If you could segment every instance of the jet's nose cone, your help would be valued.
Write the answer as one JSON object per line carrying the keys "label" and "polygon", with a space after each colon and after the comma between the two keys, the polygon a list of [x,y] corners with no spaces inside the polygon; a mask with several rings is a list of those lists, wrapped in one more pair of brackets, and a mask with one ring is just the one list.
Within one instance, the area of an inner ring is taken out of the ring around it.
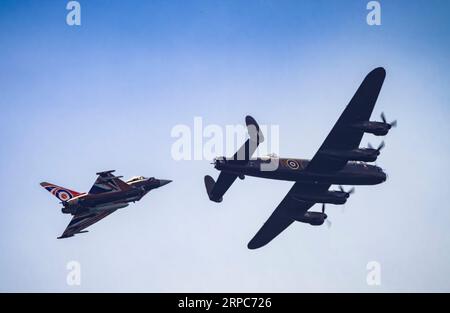
{"label": "jet's nose cone", "polygon": [[168,184],[172,182],[172,180],[168,180],[160,179],[159,181],[160,187]]}

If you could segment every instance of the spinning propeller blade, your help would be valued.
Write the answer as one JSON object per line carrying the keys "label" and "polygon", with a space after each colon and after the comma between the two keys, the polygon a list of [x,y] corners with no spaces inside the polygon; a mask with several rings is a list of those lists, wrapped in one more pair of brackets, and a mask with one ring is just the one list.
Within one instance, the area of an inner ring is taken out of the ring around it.
{"label": "spinning propeller blade", "polygon": [[391,121],[393,122],[388,123],[385,115],[383,111],[381,114],[381,118],[383,122],[384,123],[388,124],[392,127],[396,127],[397,125],[397,120]]}
{"label": "spinning propeller blade", "polygon": [[[379,152],[385,147],[385,143],[386,142],[382,141],[376,150]],[[370,149],[374,149],[374,148],[371,143],[368,143],[368,148]]]}
{"label": "spinning propeller blade", "polygon": [[[326,215],[325,221],[327,225],[328,228],[330,228],[332,224],[332,223]],[[325,214],[325,203],[323,203],[322,206],[322,214]]]}
{"label": "spinning propeller blade", "polygon": [[353,194],[355,191],[355,187],[352,187],[349,191],[345,191],[342,185],[339,185],[339,188],[341,192],[344,192],[348,194],[349,195]]}

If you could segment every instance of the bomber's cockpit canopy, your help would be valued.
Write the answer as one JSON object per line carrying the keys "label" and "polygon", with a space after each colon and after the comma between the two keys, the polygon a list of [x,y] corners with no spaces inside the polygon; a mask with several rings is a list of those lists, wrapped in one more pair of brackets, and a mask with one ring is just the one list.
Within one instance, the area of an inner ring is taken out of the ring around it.
{"label": "bomber's cockpit canopy", "polygon": [[272,154],[269,154],[265,156],[260,157],[260,159],[264,161],[268,161],[273,159],[277,159],[280,157],[276,154],[274,153],[270,153]]}
{"label": "bomber's cockpit canopy", "polygon": [[134,177],[133,177],[126,181],[126,183],[133,183],[139,181],[141,181],[147,179],[143,176],[136,176]]}

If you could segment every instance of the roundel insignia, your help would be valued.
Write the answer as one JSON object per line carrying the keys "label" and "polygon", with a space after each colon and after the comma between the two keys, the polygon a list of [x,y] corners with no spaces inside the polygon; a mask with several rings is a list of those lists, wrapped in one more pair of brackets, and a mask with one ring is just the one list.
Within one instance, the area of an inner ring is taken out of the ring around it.
{"label": "roundel insignia", "polygon": [[290,168],[296,170],[297,168],[298,170],[300,166],[298,162],[299,161],[293,160],[287,160],[287,164],[289,168],[290,166]]}
{"label": "roundel insignia", "polygon": [[72,198],[72,196],[68,191],[64,190],[59,190],[56,192],[56,196],[62,201],[66,201]]}

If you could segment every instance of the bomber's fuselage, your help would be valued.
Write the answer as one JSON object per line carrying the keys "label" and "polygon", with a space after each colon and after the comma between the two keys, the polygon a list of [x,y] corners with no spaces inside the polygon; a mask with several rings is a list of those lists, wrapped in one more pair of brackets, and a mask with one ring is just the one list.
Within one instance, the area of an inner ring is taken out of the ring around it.
{"label": "bomber's fuselage", "polygon": [[386,180],[386,175],[380,167],[359,162],[348,162],[346,166],[340,171],[323,173],[313,172],[306,170],[310,160],[298,159],[274,158],[264,159],[258,158],[247,161],[240,161],[221,159],[215,160],[215,168],[222,171],[235,174],[239,176],[252,176],[270,179],[303,182],[308,182],[345,185],[374,185],[382,183]]}

